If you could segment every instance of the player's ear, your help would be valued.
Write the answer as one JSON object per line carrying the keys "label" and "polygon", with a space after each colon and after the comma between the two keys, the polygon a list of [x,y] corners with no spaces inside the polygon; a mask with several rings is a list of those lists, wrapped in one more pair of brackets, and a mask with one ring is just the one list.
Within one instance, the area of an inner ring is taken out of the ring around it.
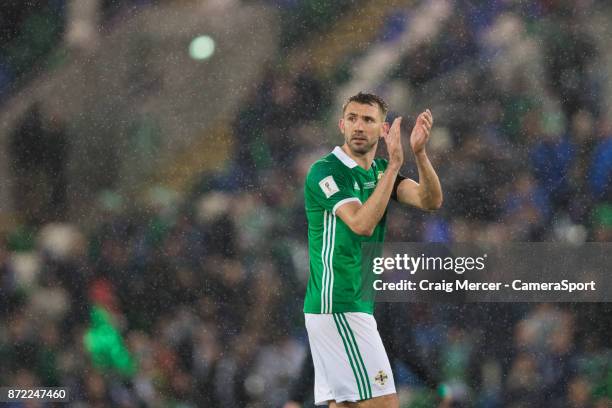
{"label": "player's ear", "polygon": [[344,120],[342,117],[339,121],[339,127],[340,131],[344,134]]}
{"label": "player's ear", "polygon": [[390,128],[390,124],[387,122],[383,122],[382,125],[382,130],[381,137],[385,136],[384,135],[388,134]]}

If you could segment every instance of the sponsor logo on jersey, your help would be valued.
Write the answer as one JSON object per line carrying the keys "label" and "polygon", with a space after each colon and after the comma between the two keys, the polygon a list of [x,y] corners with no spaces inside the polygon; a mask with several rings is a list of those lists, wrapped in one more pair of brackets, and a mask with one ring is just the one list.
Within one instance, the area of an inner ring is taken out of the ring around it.
{"label": "sponsor logo on jersey", "polygon": [[329,175],[331,176],[326,177],[319,182],[319,185],[326,197],[326,198],[330,198],[335,193],[339,192],[339,189],[333,177],[334,176]]}
{"label": "sponsor logo on jersey", "polygon": [[364,183],[364,189],[371,189],[376,187],[376,182],[372,181],[369,181]]}

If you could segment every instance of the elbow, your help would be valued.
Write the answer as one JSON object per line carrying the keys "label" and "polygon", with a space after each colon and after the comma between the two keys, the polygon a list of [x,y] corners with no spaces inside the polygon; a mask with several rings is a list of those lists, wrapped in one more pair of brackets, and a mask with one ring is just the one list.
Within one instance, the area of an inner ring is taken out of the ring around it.
{"label": "elbow", "polygon": [[431,205],[430,211],[434,211],[439,210],[442,206],[443,203],[443,199],[441,197],[440,199],[435,201],[432,206]]}
{"label": "elbow", "polygon": [[439,198],[439,199],[426,203],[423,207],[424,210],[429,212],[433,212],[438,210],[442,207],[443,201],[442,197]]}
{"label": "elbow", "polygon": [[352,226],[351,229],[355,234],[366,237],[371,237],[373,234],[375,228],[373,227],[358,225],[354,226]]}
{"label": "elbow", "polygon": [[442,207],[443,201],[443,195],[441,191],[430,192],[426,190],[421,190],[419,193],[419,205],[416,206],[424,211],[433,212],[438,210]]}

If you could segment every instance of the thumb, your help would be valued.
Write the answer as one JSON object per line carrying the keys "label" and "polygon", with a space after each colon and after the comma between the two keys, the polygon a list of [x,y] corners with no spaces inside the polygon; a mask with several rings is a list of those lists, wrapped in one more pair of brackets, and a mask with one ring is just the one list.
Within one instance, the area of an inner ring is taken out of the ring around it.
{"label": "thumb", "polygon": [[393,121],[392,128],[395,129],[399,129],[401,125],[402,119],[401,115],[400,117],[398,117]]}

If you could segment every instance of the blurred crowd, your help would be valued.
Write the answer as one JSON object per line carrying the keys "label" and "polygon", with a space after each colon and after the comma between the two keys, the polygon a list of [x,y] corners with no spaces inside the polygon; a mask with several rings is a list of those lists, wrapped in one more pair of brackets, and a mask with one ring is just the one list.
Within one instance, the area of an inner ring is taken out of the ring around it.
{"label": "blurred crowd", "polygon": [[[134,204],[112,191],[100,191],[96,218],[87,226],[75,226],[58,203],[47,220],[43,215],[6,233],[0,245],[0,384],[18,387],[37,385],[70,387],[74,407],[280,407],[288,397],[292,381],[296,381],[308,346],[301,311],[308,271],[306,225],[302,195],[303,181],[311,163],[343,142],[339,133],[326,125],[336,83],[305,66],[289,73],[280,66],[271,69],[255,93],[242,107],[233,125],[236,151],[225,172],[203,175],[186,194],[153,187],[145,203]],[[444,187],[445,203],[438,213],[427,214],[390,204],[387,241],[464,242],[479,240],[500,243],[514,241],[606,242],[612,240],[612,121],[602,83],[603,73],[593,69],[601,55],[583,17],[598,6],[598,2],[529,1],[454,2],[454,16],[429,46],[412,50],[388,79],[419,88],[443,81],[445,87],[433,86],[444,106],[437,118],[429,152]],[[417,305],[407,309],[406,318],[419,349],[445,386],[440,391],[453,396],[455,406],[595,408],[612,407],[612,308],[607,304],[509,304]],[[136,367],[133,371],[121,371],[114,364],[98,364],[84,339],[90,333],[94,308],[106,309]],[[404,406],[432,406],[422,383],[406,368],[395,374]],[[417,177],[408,162],[403,174]]]}
{"label": "blurred crowd", "polygon": [[37,75],[60,66],[67,61],[67,50],[84,50],[94,47],[101,30],[100,27],[113,22],[112,18],[123,8],[152,4],[154,0],[32,0],[24,1],[16,0],[3,0],[0,10],[0,103],[4,102],[22,86]]}

